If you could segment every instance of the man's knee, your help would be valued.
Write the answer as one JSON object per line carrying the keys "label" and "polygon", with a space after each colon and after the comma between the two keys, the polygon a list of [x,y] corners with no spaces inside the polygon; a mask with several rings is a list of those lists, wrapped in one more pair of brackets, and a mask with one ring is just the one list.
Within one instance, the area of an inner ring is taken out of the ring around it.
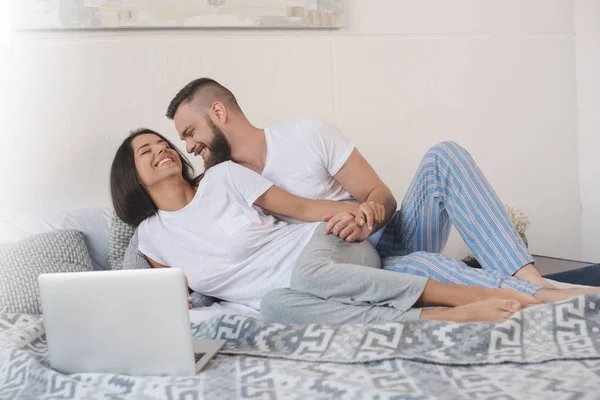
{"label": "man's knee", "polygon": [[450,155],[463,154],[467,151],[461,146],[455,142],[451,141],[443,141],[433,146],[428,150],[427,154],[440,155]]}

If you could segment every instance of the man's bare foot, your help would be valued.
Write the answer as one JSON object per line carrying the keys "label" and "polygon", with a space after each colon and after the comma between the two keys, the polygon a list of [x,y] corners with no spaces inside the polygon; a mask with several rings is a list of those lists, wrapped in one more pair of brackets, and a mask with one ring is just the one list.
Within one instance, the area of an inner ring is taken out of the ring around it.
{"label": "man's bare foot", "polygon": [[481,300],[495,299],[499,299],[514,300],[519,302],[524,307],[535,306],[544,302],[526,293],[519,292],[515,290],[507,288],[497,289],[484,288],[480,288],[482,294],[480,297]]}
{"label": "man's bare foot", "polygon": [[544,288],[551,289],[556,289],[556,287],[545,280],[539,273],[535,267],[531,264],[527,264],[516,272],[513,276],[519,279],[530,283],[539,285]]}
{"label": "man's bare foot", "polygon": [[490,299],[451,308],[435,308],[421,311],[421,320],[440,320],[460,322],[501,322],[505,320],[515,313],[522,309],[521,303],[513,300],[499,299]]}
{"label": "man's bare foot", "polygon": [[600,292],[600,287],[590,287],[588,288],[580,288],[558,289],[549,289],[543,288],[539,290],[535,293],[534,297],[546,303],[554,302],[567,299],[575,296],[587,294],[592,293]]}

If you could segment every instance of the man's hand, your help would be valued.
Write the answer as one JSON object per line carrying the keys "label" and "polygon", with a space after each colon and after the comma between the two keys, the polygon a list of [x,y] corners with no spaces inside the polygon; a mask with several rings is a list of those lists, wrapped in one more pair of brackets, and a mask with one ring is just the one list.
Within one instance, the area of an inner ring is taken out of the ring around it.
{"label": "man's hand", "polygon": [[359,213],[356,218],[357,222],[361,227],[366,225],[368,229],[372,232],[375,226],[379,226],[384,223],[385,217],[385,207],[382,205],[373,201],[368,201],[359,205]]}
{"label": "man's hand", "polygon": [[363,222],[362,226],[358,223],[357,218],[354,214],[348,212],[344,212],[333,215],[328,215],[323,218],[323,221],[328,222],[323,233],[327,235],[331,233],[348,242],[363,241],[370,235],[371,231],[365,223]]}

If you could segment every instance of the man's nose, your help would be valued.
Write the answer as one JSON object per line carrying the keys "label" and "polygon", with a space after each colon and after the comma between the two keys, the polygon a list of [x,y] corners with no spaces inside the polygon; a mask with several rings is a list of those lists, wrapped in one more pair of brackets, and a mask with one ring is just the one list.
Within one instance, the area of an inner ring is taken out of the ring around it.
{"label": "man's nose", "polygon": [[186,142],[186,151],[190,154],[192,154],[194,150],[194,144],[188,142],[187,144]]}

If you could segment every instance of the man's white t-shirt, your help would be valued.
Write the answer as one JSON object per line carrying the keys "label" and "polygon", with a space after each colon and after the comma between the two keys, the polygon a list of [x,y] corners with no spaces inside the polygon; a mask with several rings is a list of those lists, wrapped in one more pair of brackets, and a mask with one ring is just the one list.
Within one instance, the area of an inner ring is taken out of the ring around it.
{"label": "man's white t-shirt", "polygon": [[[277,186],[297,196],[317,200],[328,200],[348,202],[354,204],[359,204],[334,178],[346,162],[354,149],[352,142],[345,137],[339,129],[318,119],[296,119],[283,122],[265,129],[267,149],[267,159],[262,175]],[[383,230],[382,228],[368,239],[371,243],[376,244]],[[299,221],[282,216],[277,217],[291,223]]]}
{"label": "man's white t-shirt", "polygon": [[271,187],[272,183],[253,171],[232,162],[224,162],[207,170],[192,201],[183,209],[173,212],[160,211],[155,215],[143,221],[138,230],[140,251],[157,262],[167,266],[182,269],[187,277],[190,288],[202,294],[233,302],[247,305],[259,310],[261,298],[270,290],[289,287],[292,267],[311,237],[319,223],[290,224],[266,214],[252,203]]}

